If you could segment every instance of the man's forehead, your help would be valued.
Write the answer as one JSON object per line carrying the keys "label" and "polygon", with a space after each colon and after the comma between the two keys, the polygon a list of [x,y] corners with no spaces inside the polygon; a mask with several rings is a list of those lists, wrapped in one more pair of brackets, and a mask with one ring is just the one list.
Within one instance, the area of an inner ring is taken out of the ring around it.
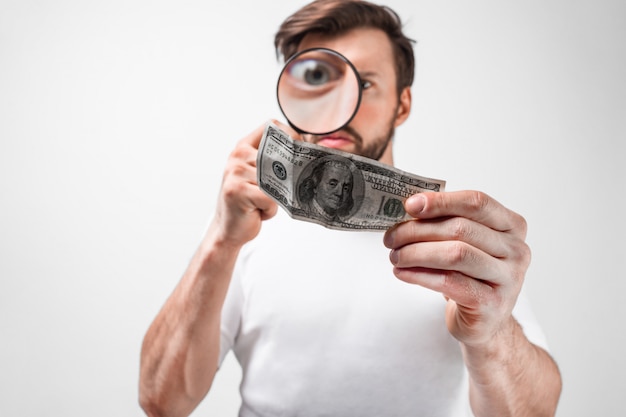
{"label": "man's forehead", "polygon": [[328,35],[314,32],[308,34],[303,38],[298,47],[298,51],[314,48],[326,48],[334,50],[340,53],[353,63],[359,71],[369,71],[374,72],[378,71],[382,68],[388,67],[393,68],[393,52],[391,42],[385,32],[379,29],[373,28],[358,28],[350,30],[339,35]]}

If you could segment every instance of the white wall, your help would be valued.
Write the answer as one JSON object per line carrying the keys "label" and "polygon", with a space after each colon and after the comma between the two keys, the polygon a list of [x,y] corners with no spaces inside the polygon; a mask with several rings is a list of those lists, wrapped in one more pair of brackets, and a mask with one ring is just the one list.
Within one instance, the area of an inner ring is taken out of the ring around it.
{"label": "white wall", "polygon": [[[269,118],[280,118],[274,95],[274,83],[280,67],[273,57],[272,36],[280,21],[304,1],[166,1],[0,0],[0,416],[139,416],[137,389],[139,348],[145,330],[176,283],[201,236],[214,205],[224,161],[234,142]],[[625,416],[623,391],[625,385],[624,272],[624,152],[626,109],[626,3],[619,0],[450,1],[389,0],[406,20],[408,33],[417,40],[418,67],[412,119],[397,132],[396,162],[402,169],[448,180],[448,189],[481,188],[527,218],[534,259],[526,281],[565,381],[559,417]],[[215,389],[194,415],[236,415],[238,370],[231,357],[216,381]]]}

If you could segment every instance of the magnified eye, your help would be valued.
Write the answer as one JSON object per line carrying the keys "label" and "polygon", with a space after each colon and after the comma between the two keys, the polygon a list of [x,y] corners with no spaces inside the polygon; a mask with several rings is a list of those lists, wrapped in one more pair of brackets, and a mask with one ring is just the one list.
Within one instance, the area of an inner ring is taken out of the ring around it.
{"label": "magnified eye", "polygon": [[343,72],[332,65],[324,61],[313,59],[303,59],[292,63],[288,69],[290,76],[293,77],[296,82],[305,84],[306,86],[315,88],[318,87],[322,87],[329,83],[331,83],[341,79]]}
{"label": "magnified eye", "polygon": [[321,135],[336,131],[349,122],[358,110],[362,95],[363,87],[359,84],[361,80],[354,65],[345,57],[338,52],[325,48],[311,48],[296,53],[288,58],[279,76],[276,92],[279,106],[284,115],[292,126],[302,133]]}

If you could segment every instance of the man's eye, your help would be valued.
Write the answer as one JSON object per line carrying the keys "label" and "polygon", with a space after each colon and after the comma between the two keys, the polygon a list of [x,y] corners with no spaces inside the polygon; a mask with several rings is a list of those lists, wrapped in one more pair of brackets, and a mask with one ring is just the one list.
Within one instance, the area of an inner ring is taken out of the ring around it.
{"label": "man's eye", "polygon": [[340,71],[324,62],[317,60],[309,59],[307,60],[297,61],[292,64],[289,69],[290,75],[297,80],[301,81],[311,86],[322,86],[330,82],[338,80],[342,75]]}
{"label": "man's eye", "polygon": [[338,181],[336,180],[330,180],[329,183],[330,186],[335,187],[338,183]]}
{"label": "man's eye", "polygon": [[370,88],[372,85],[373,84],[369,81],[365,80],[361,80],[361,88],[364,90]]}

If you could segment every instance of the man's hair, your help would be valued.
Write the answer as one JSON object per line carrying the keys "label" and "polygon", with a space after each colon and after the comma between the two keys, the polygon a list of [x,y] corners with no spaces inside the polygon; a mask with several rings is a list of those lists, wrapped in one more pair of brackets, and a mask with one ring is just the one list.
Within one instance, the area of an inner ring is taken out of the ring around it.
{"label": "man's hair", "polygon": [[404,88],[413,85],[415,62],[413,48],[414,41],[405,36],[402,30],[402,22],[397,13],[387,6],[383,6],[360,0],[316,0],[297,11],[283,22],[275,36],[275,47],[278,55],[282,55],[285,61],[295,54],[302,39],[309,33],[313,33],[331,36],[338,36],[350,30],[358,28],[374,28],[382,30],[390,39],[394,54],[398,95]]}

